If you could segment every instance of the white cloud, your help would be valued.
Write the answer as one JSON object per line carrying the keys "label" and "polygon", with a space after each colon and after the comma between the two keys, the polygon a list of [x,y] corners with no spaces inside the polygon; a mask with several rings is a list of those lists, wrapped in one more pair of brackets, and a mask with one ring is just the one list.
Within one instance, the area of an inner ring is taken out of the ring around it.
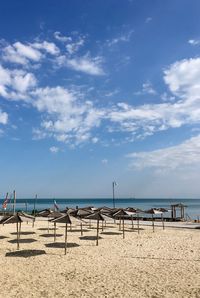
{"label": "white cloud", "polygon": [[104,75],[104,72],[102,66],[101,67],[102,62],[102,58],[97,56],[97,57],[92,58],[88,55],[87,55],[80,57],[68,58],[67,56],[61,55],[63,56],[59,56],[56,61],[59,66],[62,66],[70,68],[76,71],[85,73],[91,75],[99,76],[100,75]]}
{"label": "white cloud", "polygon": [[0,124],[6,125],[8,122],[8,114],[6,112],[2,112],[1,108],[0,110]]}
{"label": "white cloud", "polygon": [[30,60],[36,62],[38,62],[42,57],[42,56],[41,52],[29,45],[25,45],[20,42],[17,42],[12,45],[9,45],[4,48],[3,49],[3,59],[7,61],[19,64],[23,64],[24,65],[28,63],[29,61]]}
{"label": "white cloud", "polygon": [[157,104],[146,104],[135,107],[122,102],[117,105],[117,107],[113,107],[111,111],[108,112],[108,118],[119,126],[115,129],[130,132],[135,136],[150,135],[155,133],[156,131],[165,130],[171,127],[172,128],[180,127],[186,124],[196,124],[200,122],[200,58],[194,58],[192,59],[186,59],[176,62],[164,71],[164,81],[168,86],[173,95],[178,98],[176,102],[169,102]]}
{"label": "white cloud", "polygon": [[[200,58],[194,58],[181,60],[174,63],[164,70],[164,81],[169,89],[169,91],[161,95],[161,99],[165,102],[148,104],[137,105],[121,102],[98,108],[94,100],[93,104],[86,99],[86,95],[78,91],[76,87],[66,88],[59,86],[38,88],[39,83],[34,74],[23,69],[10,69],[0,66],[0,95],[6,99],[21,100],[28,102],[29,106],[33,106],[41,113],[42,121],[41,126],[34,131],[34,138],[53,137],[60,141],[67,143],[73,142],[77,143],[89,141],[95,143],[95,139],[94,135],[98,135],[95,130],[97,130],[104,120],[109,133],[119,131],[127,133],[123,140],[129,141],[143,138],[151,135],[159,131],[180,127],[186,124],[199,124],[200,120]],[[38,61],[45,58],[47,53],[55,56],[52,60],[57,62],[59,66],[67,67],[75,70],[92,75],[103,75],[102,58],[98,56],[93,58],[89,54],[79,57],[67,54],[63,55],[54,43],[42,41],[41,42],[29,43],[24,44],[17,42],[10,46],[4,47],[4,55],[6,47],[11,49],[19,60],[22,59],[23,63],[27,61]],[[155,95],[156,92],[151,83],[148,81],[143,84],[141,93],[146,94]],[[117,93],[118,89],[106,94],[105,96],[111,96]],[[73,43],[73,40],[66,40],[67,44]],[[57,37],[63,37],[57,33]]]}
{"label": "white cloud", "polygon": [[57,32],[54,32],[54,37],[58,40],[62,42],[72,42],[72,38],[68,36],[63,36],[59,31],[55,31]]}
{"label": "white cloud", "polygon": [[114,38],[110,40],[107,40],[107,45],[110,47],[117,44],[121,42],[129,42],[133,33],[134,33],[134,30],[131,30]]}
{"label": "white cloud", "polygon": [[188,43],[194,46],[197,45],[199,45],[200,44],[200,40],[198,39],[190,39],[189,41],[188,39]]}
{"label": "white cloud", "polygon": [[49,148],[50,152],[53,153],[58,153],[59,152],[59,148],[57,147],[53,146]]}
{"label": "white cloud", "polygon": [[186,96],[191,96],[198,93],[199,95],[200,83],[200,58],[191,58],[189,59],[185,59],[177,62],[171,65],[168,69],[164,71],[164,79],[166,83],[169,87],[172,93],[176,94],[177,95],[185,97]]}
{"label": "white cloud", "polygon": [[[40,139],[41,136],[46,138],[46,134],[52,136],[58,140],[67,143],[74,142],[77,144],[90,140],[93,141],[95,140],[91,133],[92,129],[99,126],[104,112],[94,108],[91,102],[83,101],[75,91],[70,90],[57,86],[59,87],[51,88],[48,87],[44,88],[40,88],[32,92],[33,100],[32,104],[41,112],[45,114],[46,116],[41,125],[40,129],[36,131],[35,137],[36,139],[38,134]],[[44,131],[44,134],[41,133]]]}
{"label": "white cloud", "polygon": [[53,43],[51,42],[44,41],[42,42],[36,42],[30,45],[33,47],[33,48],[41,50],[45,50],[48,53],[52,55],[58,55],[60,52],[59,48]]}
{"label": "white cloud", "polygon": [[8,99],[14,99],[16,100],[21,99],[26,100],[30,96],[26,93],[30,90],[37,85],[37,81],[34,75],[34,74],[26,72],[27,71],[16,69],[12,70],[5,68],[0,65],[0,95]]}
{"label": "white cloud", "polygon": [[92,138],[92,143],[94,143],[95,144],[99,142],[99,138],[95,137]]}
{"label": "white cloud", "polygon": [[43,52],[45,52],[52,55],[58,55],[60,52],[59,48],[53,43],[51,42],[43,41],[41,42],[37,42],[24,44],[20,42],[15,42],[14,44],[5,46],[2,50],[2,58],[6,61],[11,62],[16,64],[20,64],[27,67],[30,61],[31,62],[39,62],[42,58],[46,58]]}
{"label": "white cloud", "polygon": [[150,81],[146,81],[146,82],[142,84],[142,90],[140,91],[135,92],[134,94],[137,95],[143,95],[147,94],[152,95],[156,95],[157,93],[155,89],[153,87],[152,83]]}
{"label": "white cloud", "polygon": [[161,170],[168,171],[186,167],[199,165],[200,161],[200,135],[190,138],[179,145],[168,147],[169,148],[160,149],[148,152],[131,153],[127,156],[132,160],[131,165],[134,168],[140,169],[149,168],[154,168],[157,170]]}
{"label": "white cloud", "polygon": [[81,36],[80,36],[77,41],[73,42],[67,44],[66,47],[67,50],[70,55],[74,54],[83,46],[85,42],[85,38]]}

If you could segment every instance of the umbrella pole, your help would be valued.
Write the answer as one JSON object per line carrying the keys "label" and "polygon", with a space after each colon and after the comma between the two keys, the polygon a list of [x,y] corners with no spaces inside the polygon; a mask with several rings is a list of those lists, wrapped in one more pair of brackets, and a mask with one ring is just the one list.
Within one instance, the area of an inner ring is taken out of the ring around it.
{"label": "umbrella pole", "polygon": [[17,250],[19,250],[19,230],[18,221],[17,224]]}
{"label": "umbrella pole", "polygon": [[119,227],[119,232],[121,229],[121,218],[120,216]]}
{"label": "umbrella pole", "polygon": [[70,224],[70,231],[72,231],[72,224]]}
{"label": "umbrella pole", "polygon": [[48,221],[48,235],[49,233],[49,219]]}
{"label": "umbrella pole", "polygon": [[67,224],[66,222],[65,235],[65,254],[66,256],[67,248]]}
{"label": "umbrella pole", "polygon": [[133,218],[133,216],[131,216],[132,224],[132,229],[134,229]]}
{"label": "umbrella pole", "polygon": [[81,224],[81,236],[83,236],[83,235],[82,222],[81,222],[80,226]]}
{"label": "umbrella pole", "polygon": [[102,232],[104,230],[103,221],[102,222]]}
{"label": "umbrella pole", "polygon": [[54,221],[54,242],[56,242],[56,223]]}
{"label": "umbrella pole", "polygon": [[152,221],[153,233],[155,231],[154,222],[154,218],[152,213]]}
{"label": "umbrella pole", "polygon": [[140,233],[139,226],[139,214],[137,214],[137,222],[138,234]]}
{"label": "umbrella pole", "polygon": [[123,220],[123,240],[125,237],[124,224],[124,216],[122,220]]}
{"label": "umbrella pole", "polygon": [[20,240],[21,228],[21,221],[19,224],[19,238]]}
{"label": "umbrella pole", "polygon": [[99,232],[99,220],[97,220],[97,235],[96,246],[98,246]]}
{"label": "umbrella pole", "polygon": [[91,218],[89,221],[89,228],[91,228]]}
{"label": "umbrella pole", "polygon": [[164,223],[163,214],[161,214],[162,221],[163,231],[165,228]]}

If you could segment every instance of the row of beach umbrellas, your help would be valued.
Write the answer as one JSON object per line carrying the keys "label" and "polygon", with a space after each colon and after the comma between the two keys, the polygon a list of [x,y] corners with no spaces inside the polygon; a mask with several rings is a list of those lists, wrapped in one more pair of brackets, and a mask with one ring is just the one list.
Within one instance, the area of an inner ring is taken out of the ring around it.
{"label": "row of beach umbrellas", "polygon": [[[58,211],[47,209],[40,211],[36,216],[42,217],[46,217],[48,221],[48,231],[49,229],[49,222],[52,222],[54,225],[54,241],[56,241],[56,224],[61,223],[65,224],[65,255],[67,251],[67,238],[68,224],[71,228],[72,221],[75,220],[79,222],[81,229],[81,235],[83,235],[83,231],[82,228],[83,224],[89,220],[91,226],[91,221],[96,221],[97,225],[96,226],[97,235],[96,233],[96,244],[98,247],[99,237],[100,222],[102,222],[102,230],[103,228],[103,223],[110,219],[114,219],[114,222],[119,221],[119,229],[121,230],[122,225],[123,237],[125,239],[125,235],[124,220],[132,220],[132,230],[134,227],[134,222],[133,224],[134,216],[137,221],[137,226],[138,234],[140,230],[139,225],[139,214],[144,213],[152,215],[152,220],[153,232],[154,230],[154,215],[161,215],[162,220],[163,228],[164,229],[163,213],[168,212],[168,210],[163,208],[154,208],[144,211],[132,207],[124,209],[122,208],[119,209],[106,207],[106,206],[98,208],[90,207],[88,207],[72,209],[74,208],[67,208],[62,211]],[[24,212],[17,212],[16,214],[5,216],[0,220],[0,224],[7,224],[16,223],[17,235],[17,249],[19,249],[19,242],[21,230],[21,222],[32,222],[33,226],[36,218]]]}

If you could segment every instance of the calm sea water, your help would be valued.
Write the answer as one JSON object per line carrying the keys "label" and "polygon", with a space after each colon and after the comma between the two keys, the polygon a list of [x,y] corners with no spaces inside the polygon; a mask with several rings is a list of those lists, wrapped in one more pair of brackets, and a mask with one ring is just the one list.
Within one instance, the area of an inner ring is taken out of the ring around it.
{"label": "calm sea water", "polygon": [[[159,208],[157,207],[170,208],[170,204],[182,203],[188,206],[186,209],[186,214],[188,214],[191,218],[195,218],[200,217],[200,199],[152,199],[142,199],[132,198],[134,199],[127,198],[123,198],[117,199],[116,197],[115,201],[115,205],[117,208],[124,207],[132,207],[139,208],[143,210],[146,210],[150,208]],[[104,206],[113,207],[113,202],[112,198],[98,199],[94,198],[94,199],[83,198],[75,199],[68,199],[70,198],[63,199],[55,198],[57,204],[61,210],[67,207],[77,207],[75,206],[82,207],[89,206],[100,207]],[[25,210],[32,211],[34,207],[34,199],[32,198],[22,199],[17,199],[17,203],[16,208],[18,210]],[[36,209],[41,210],[47,208],[53,208],[54,199],[44,198],[38,198],[36,202]],[[7,210],[12,210],[12,204],[8,204]],[[0,198],[0,203],[2,207],[3,200]]]}

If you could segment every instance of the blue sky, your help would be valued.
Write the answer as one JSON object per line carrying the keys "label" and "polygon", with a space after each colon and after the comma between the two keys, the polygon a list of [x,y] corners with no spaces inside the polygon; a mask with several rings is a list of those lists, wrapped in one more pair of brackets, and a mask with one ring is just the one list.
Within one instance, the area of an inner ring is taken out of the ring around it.
{"label": "blue sky", "polygon": [[19,197],[34,196],[36,192],[41,197],[108,197],[112,195],[112,181],[117,181],[116,196],[123,197],[199,197],[200,149],[200,23],[199,15],[200,7],[199,1],[174,0],[169,1],[137,0],[118,1],[114,0],[32,1],[10,1],[0,2],[0,167],[1,195],[16,188]]}

